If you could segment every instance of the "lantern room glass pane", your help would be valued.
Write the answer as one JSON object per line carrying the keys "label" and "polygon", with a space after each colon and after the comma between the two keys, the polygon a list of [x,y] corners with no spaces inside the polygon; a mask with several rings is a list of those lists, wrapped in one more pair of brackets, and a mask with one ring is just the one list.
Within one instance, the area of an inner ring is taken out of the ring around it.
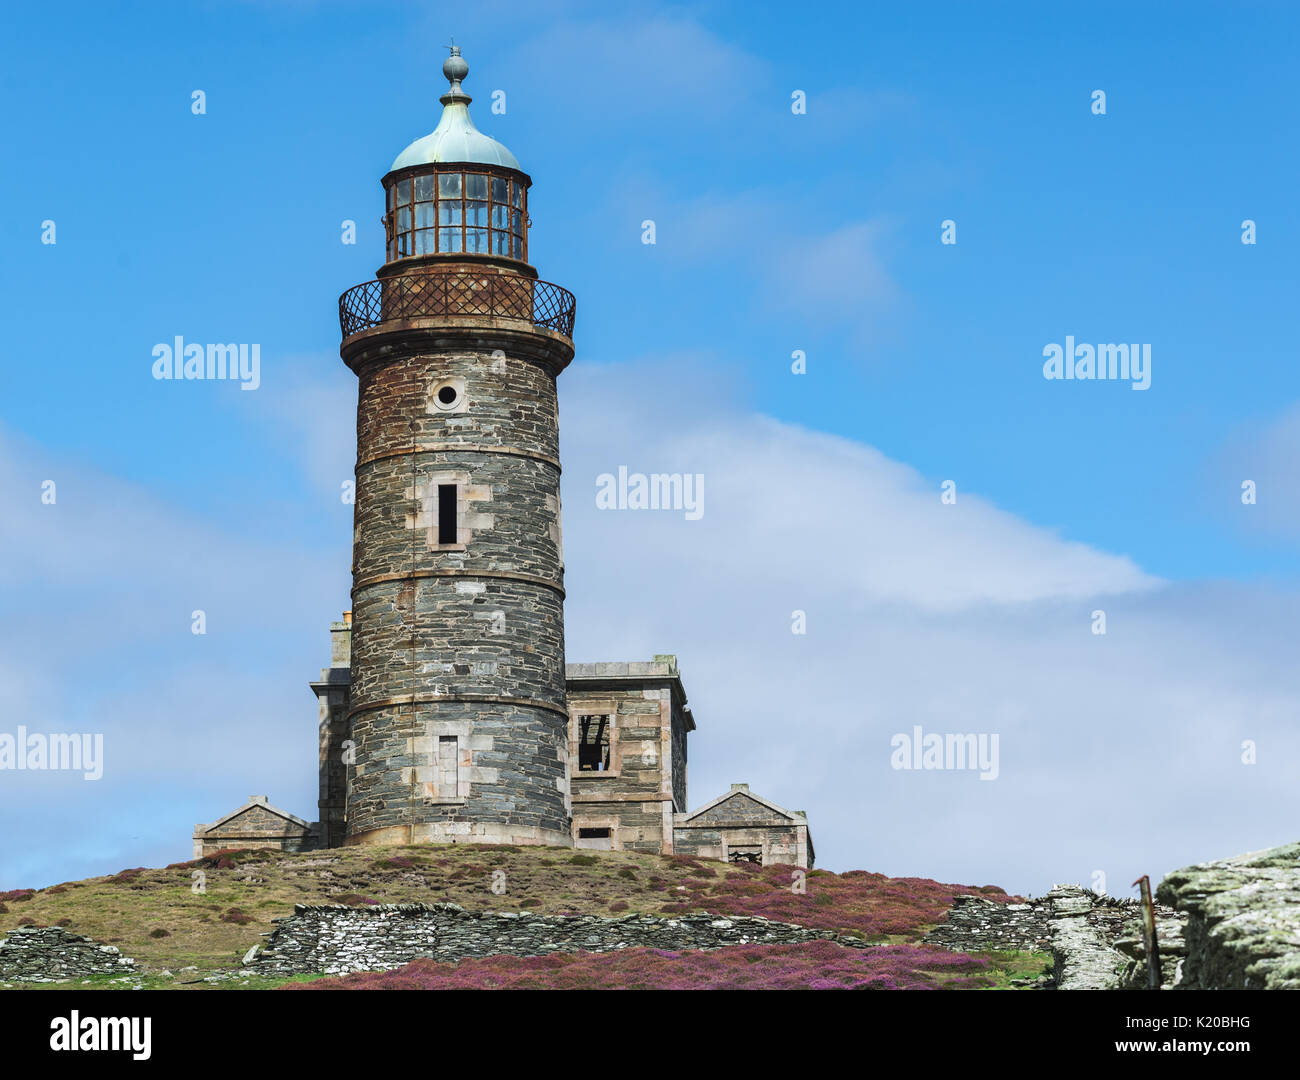
{"label": "lantern room glass pane", "polygon": [[476,226],[488,226],[488,204],[484,202],[466,202],[466,224]]}
{"label": "lantern room glass pane", "polygon": [[415,196],[417,201],[428,201],[434,199],[434,176],[431,174],[418,176],[415,179]]}
{"label": "lantern room glass pane", "polygon": [[397,253],[398,257],[404,257],[410,254],[410,233],[402,233],[397,236],[396,243]]}
{"label": "lantern room glass pane", "polygon": [[466,199],[488,200],[488,176],[483,174],[469,173],[466,177]]}
{"label": "lantern room glass pane", "polygon": [[430,254],[434,252],[434,237],[432,229],[420,229],[415,232],[415,243],[414,254],[419,255]]}
{"label": "lantern room glass pane", "polygon": [[398,182],[395,186],[395,192],[396,204],[409,203],[411,200],[411,184],[409,179],[405,179]]}
{"label": "lantern room glass pane", "polygon": [[500,230],[492,230],[492,254],[508,254],[510,249],[510,234]]}
{"label": "lantern room glass pane", "polygon": [[462,220],[462,205],[458,202],[440,202],[438,206],[439,212],[439,225],[460,225]]}
{"label": "lantern room glass pane", "polygon": [[461,173],[445,173],[438,176],[438,186],[439,198],[451,197],[458,198],[461,194]]}
{"label": "lantern room glass pane", "polygon": [[512,236],[512,249],[511,253],[514,258],[522,258],[522,242],[519,236]]}
{"label": "lantern room glass pane", "polygon": [[511,183],[512,191],[512,205],[517,208],[522,208],[523,204],[523,186],[516,181]]}
{"label": "lantern room glass pane", "polygon": [[417,228],[426,228],[431,227],[435,224],[434,217],[434,205],[431,201],[430,202],[417,203],[415,207],[415,224]]}
{"label": "lantern room glass pane", "polygon": [[494,203],[491,209],[491,224],[493,228],[503,229],[508,227],[508,207]]}
{"label": "lantern room glass pane", "polygon": [[453,252],[461,250],[461,228],[439,228],[438,233],[438,250],[444,252]]}
{"label": "lantern room glass pane", "polygon": [[489,249],[488,242],[488,229],[466,229],[466,251],[474,253],[488,253]]}
{"label": "lantern room glass pane", "polygon": [[506,179],[498,177],[491,177],[491,200],[495,203],[507,203],[509,183]]}
{"label": "lantern room glass pane", "polygon": [[396,228],[399,233],[408,231],[411,227],[411,210],[409,206],[398,208],[396,215]]}

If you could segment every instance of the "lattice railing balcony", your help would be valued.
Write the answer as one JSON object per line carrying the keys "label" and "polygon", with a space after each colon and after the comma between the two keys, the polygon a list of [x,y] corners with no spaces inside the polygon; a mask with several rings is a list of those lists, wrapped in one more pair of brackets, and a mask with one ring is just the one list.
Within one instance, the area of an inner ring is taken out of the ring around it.
{"label": "lattice railing balcony", "polygon": [[576,304],[574,295],[557,285],[517,275],[455,271],[406,274],[367,282],[347,290],[339,299],[340,325],[344,338],[393,320],[426,317],[482,316],[516,319],[572,337]]}

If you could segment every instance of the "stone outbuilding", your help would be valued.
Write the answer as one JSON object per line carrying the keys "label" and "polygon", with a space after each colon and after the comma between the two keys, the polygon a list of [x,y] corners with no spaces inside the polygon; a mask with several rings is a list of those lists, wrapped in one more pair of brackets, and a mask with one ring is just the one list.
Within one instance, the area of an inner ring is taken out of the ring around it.
{"label": "stone outbuilding", "polygon": [[270,848],[292,852],[308,850],[319,846],[317,826],[269,804],[268,795],[254,795],[245,804],[211,824],[196,824],[193,839],[193,857],[198,858],[225,848]]}
{"label": "stone outbuilding", "polygon": [[677,814],[674,821],[674,852],[730,862],[754,862],[762,865],[787,864],[808,869],[814,866],[815,854],[804,812],[788,810],[750,791],[747,784],[732,784],[729,791],[689,814]]}
{"label": "stone outbuilding", "polygon": [[656,655],[652,661],[570,664],[566,666],[571,806],[574,847],[578,848],[671,853],[674,816],[686,809],[687,736],[696,726],[686,698],[675,655]]}

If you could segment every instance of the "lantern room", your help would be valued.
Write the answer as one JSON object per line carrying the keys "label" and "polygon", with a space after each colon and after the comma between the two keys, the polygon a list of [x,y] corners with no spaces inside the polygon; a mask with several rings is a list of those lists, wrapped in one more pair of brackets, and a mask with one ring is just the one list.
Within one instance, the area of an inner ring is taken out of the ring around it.
{"label": "lantern room", "polygon": [[461,89],[469,67],[455,45],[442,70],[451,87],[440,99],[444,111],[434,131],[410,144],[395,160],[383,183],[385,190],[386,274],[424,263],[479,261],[527,263],[527,193],[531,182],[507,147],[477,130],[469,115],[470,96]]}

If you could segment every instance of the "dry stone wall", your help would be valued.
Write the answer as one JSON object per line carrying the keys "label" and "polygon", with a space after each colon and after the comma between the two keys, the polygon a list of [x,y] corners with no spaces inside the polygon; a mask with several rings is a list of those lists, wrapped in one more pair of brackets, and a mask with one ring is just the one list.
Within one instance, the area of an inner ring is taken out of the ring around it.
{"label": "dry stone wall", "polygon": [[1042,900],[1019,903],[1003,903],[972,895],[958,895],[945,920],[925,937],[924,942],[963,952],[1000,951],[1012,950],[1050,951],[1049,912]]}
{"label": "dry stone wall", "polygon": [[85,936],[72,933],[61,927],[21,927],[9,931],[6,938],[0,940],[0,982],[29,982],[52,983],[101,974],[135,974],[135,961],[122,956],[116,947],[99,943]]}
{"label": "dry stone wall", "polygon": [[[1143,936],[1143,913],[1139,900],[1108,897],[1074,885],[1054,887],[1043,899],[1048,904],[1056,989],[1139,989],[1147,987],[1148,977],[1146,951]],[[1156,936],[1160,960],[1161,989],[1171,989],[1178,980],[1185,951],[1183,932],[1184,917],[1167,907],[1155,906]]]}
{"label": "dry stone wall", "polygon": [[[1076,885],[1057,885],[1044,896],[1021,903],[996,903],[977,896],[958,896],[945,921],[924,938],[926,942],[965,952],[1012,949],[1051,952],[1053,959],[1052,986],[1057,989],[1124,989],[1145,987],[1148,979],[1145,947],[1142,936],[1142,912],[1139,902],[1100,895]],[[1162,988],[1171,988],[1177,982],[1184,956],[1183,925],[1187,919],[1166,906],[1157,905],[1156,916]]]}
{"label": "dry stone wall", "polygon": [[539,956],[557,952],[606,951],[641,946],[664,949],[713,948],[743,944],[779,944],[831,940],[852,947],[867,947],[863,942],[824,930],[816,930],[754,917],[691,915],[669,918],[633,914],[622,918],[471,911],[449,904],[380,905],[361,907],[296,905],[294,916],[279,921],[264,950],[249,964],[260,974],[340,973],[394,969],[420,957],[449,962],[494,955]]}

